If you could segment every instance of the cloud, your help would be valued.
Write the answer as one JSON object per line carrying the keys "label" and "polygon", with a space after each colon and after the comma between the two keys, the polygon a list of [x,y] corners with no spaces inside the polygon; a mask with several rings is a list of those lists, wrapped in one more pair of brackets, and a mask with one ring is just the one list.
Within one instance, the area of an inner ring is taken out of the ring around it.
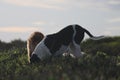
{"label": "cloud", "polygon": [[107,33],[108,31],[109,35],[115,35],[113,34],[118,35],[120,34],[119,30],[120,32],[120,27],[115,26],[113,27],[107,28],[106,31]]}
{"label": "cloud", "polygon": [[107,36],[110,35],[112,35],[112,32],[110,31],[104,31],[103,34]]}
{"label": "cloud", "polygon": [[2,2],[3,2],[15,5],[20,6],[33,7],[43,8],[54,9],[60,9],[58,10],[62,9],[58,4],[65,2],[62,0],[2,0]]}
{"label": "cloud", "polygon": [[24,32],[35,31],[39,29],[32,27],[19,27],[21,26],[17,27],[12,26],[10,27],[0,27],[0,32],[10,32],[15,33]]}
{"label": "cloud", "polygon": [[46,22],[42,21],[38,21],[31,23],[35,26],[38,26],[48,24]]}
{"label": "cloud", "polygon": [[120,27],[118,26],[113,26],[111,27],[107,27],[104,31],[103,33],[106,35],[119,35],[120,34],[119,30],[120,32]]}
{"label": "cloud", "polygon": [[109,23],[120,23],[120,18],[119,17],[117,18],[113,18],[106,21]]}
{"label": "cloud", "polygon": [[59,10],[63,10],[72,8],[77,7],[84,9],[93,9],[100,10],[100,9],[105,11],[106,10],[114,9],[110,7],[114,7],[115,5],[119,5],[120,3],[120,1],[118,0],[98,0],[100,1],[96,0],[1,0],[1,2],[7,3],[19,6],[34,7],[41,8],[54,9]]}
{"label": "cloud", "polygon": [[91,9],[98,10],[101,11],[99,10],[104,11],[117,10],[119,10],[120,6],[120,0],[78,0],[74,1],[76,0],[70,0],[73,2],[71,4],[75,3],[74,4],[74,5],[83,9]]}
{"label": "cloud", "polygon": [[120,0],[109,0],[108,3],[108,5],[111,10],[115,10],[119,11],[120,7]]}
{"label": "cloud", "polygon": [[108,30],[115,31],[120,31],[120,27],[116,26],[108,28]]}
{"label": "cloud", "polygon": [[120,5],[120,0],[109,0],[108,3],[112,5]]}
{"label": "cloud", "polygon": [[[77,6],[81,7],[82,8],[90,8],[90,7],[94,8],[98,7],[96,8],[101,7],[104,5],[103,2],[91,0],[81,0],[77,2],[76,1]],[[93,4],[93,2],[94,2],[94,3]],[[79,6],[79,4],[80,4],[80,5]]]}

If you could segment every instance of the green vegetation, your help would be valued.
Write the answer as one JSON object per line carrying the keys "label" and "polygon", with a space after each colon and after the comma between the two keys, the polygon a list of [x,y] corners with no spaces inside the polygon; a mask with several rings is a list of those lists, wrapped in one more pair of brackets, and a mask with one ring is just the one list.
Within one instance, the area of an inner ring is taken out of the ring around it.
{"label": "green vegetation", "polygon": [[0,45],[5,46],[7,46],[2,49],[0,47],[0,80],[120,80],[120,37],[107,37],[107,38],[97,41],[93,41],[89,39],[85,41],[81,44],[82,51],[85,51],[86,54],[81,58],[77,60],[78,59],[74,59],[68,56],[66,57],[61,57],[63,56],[52,58],[51,60],[47,60],[39,63],[31,64],[28,63],[27,59],[26,42],[22,42],[21,40],[16,40],[9,43],[0,42]]}
{"label": "green vegetation", "polygon": [[120,57],[120,37],[107,37],[101,40],[94,41],[90,39],[89,39],[85,41],[81,44],[82,48],[82,52],[83,51],[90,54],[96,54],[97,51],[100,51],[112,56],[118,56],[119,55]]}

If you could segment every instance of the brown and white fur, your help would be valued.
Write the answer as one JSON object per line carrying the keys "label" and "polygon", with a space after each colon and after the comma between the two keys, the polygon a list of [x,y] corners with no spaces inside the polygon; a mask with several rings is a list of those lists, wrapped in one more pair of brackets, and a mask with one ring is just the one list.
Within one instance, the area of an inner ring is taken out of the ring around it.
{"label": "brown and white fur", "polygon": [[77,25],[70,25],[66,27],[58,32],[54,34],[52,34],[45,36],[43,40],[39,43],[38,44],[33,52],[31,57],[30,60],[31,63],[36,62],[40,62],[38,61],[43,60],[49,57],[54,56],[58,56],[63,54],[67,52],[71,54],[73,56],[71,57],[78,58],[82,56],[82,55],[80,47],[80,44],[84,37],[84,33],[87,33],[90,37],[91,39],[96,40],[102,39],[104,36],[95,37],[87,30],[83,28],[79,25],[75,24]]}
{"label": "brown and white fur", "polygon": [[28,60],[30,63],[30,58],[32,54],[32,53],[37,45],[44,37],[44,35],[40,32],[33,32],[30,36],[27,41],[27,50],[28,56]]}

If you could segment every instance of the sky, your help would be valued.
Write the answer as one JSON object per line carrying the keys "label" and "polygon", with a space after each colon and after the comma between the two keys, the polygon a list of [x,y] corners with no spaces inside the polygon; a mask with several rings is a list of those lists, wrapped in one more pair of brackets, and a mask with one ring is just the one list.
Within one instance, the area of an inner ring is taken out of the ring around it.
{"label": "sky", "polygon": [[29,38],[30,34],[34,32],[35,31],[39,31],[46,35],[55,33],[65,27],[72,24],[78,24],[90,31],[93,35],[97,36],[101,35],[110,36],[120,36],[120,0],[0,0],[0,40],[2,41],[9,42],[12,40],[19,39],[26,40]]}

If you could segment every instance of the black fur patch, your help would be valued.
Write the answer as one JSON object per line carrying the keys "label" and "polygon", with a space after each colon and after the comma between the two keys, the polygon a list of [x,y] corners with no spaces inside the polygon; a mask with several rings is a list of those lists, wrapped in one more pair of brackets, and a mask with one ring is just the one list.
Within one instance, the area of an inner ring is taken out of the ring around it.
{"label": "black fur patch", "polygon": [[57,33],[49,35],[47,35],[47,36],[44,43],[45,43],[45,44],[49,49],[52,54],[53,54],[57,51],[58,51],[61,46],[63,45],[68,46],[72,40],[73,34],[74,33],[72,25],[70,25],[66,27]]}
{"label": "black fur patch", "polygon": [[76,33],[74,37],[74,40],[79,46],[84,37],[84,32],[85,32],[83,28],[81,26],[77,25],[75,25],[75,27]]}
{"label": "black fur patch", "polygon": [[33,54],[30,59],[30,63],[40,62],[40,60],[36,54]]}

